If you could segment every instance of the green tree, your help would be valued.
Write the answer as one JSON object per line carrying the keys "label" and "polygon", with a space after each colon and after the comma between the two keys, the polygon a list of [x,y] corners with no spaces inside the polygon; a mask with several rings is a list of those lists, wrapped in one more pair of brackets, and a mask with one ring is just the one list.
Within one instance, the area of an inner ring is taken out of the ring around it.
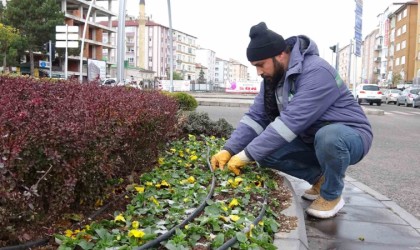
{"label": "green tree", "polygon": [[2,23],[0,23],[0,52],[3,58],[3,71],[7,70],[6,69],[7,63],[7,55],[10,49],[11,56],[16,56],[17,52],[14,51],[16,50],[11,50],[11,45],[17,41],[20,37],[17,30],[14,28],[10,26],[5,25]]}
{"label": "green tree", "polygon": [[173,73],[173,80],[183,80],[183,78],[181,74],[175,71]]}
{"label": "green tree", "polygon": [[392,86],[395,87],[397,86],[397,84],[401,83],[402,79],[402,77],[400,73],[392,73]]}
{"label": "green tree", "polygon": [[36,1],[30,0],[11,0],[7,2],[6,8],[3,14],[4,22],[19,30],[20,34],[25,38],[28,47],[27,48],[29,52],[30,62],[30,66],[31,76],[34,72],[34,62],[33,51],[39,51],[42,47],[42,45],[48,41],[53,39],[55,35],[55,26],[64,23],[64,13],[62,13],[60,7],[55,0],[40,0]]}
{"label": "green tree", "polygon": [[0,23],[1,21],[2,23],[4,10],[4,6],[1,0],[0,2]]}
{"label": "green tree", "polygon": [[199,73],[199,78],[197,79],[198,83],[206,83],[205,74],[203,70],[201,69]]}

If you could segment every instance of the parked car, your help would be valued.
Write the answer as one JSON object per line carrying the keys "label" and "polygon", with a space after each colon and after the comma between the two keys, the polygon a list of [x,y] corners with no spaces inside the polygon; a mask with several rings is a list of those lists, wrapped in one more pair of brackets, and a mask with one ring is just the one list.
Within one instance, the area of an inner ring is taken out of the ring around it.
{"label": "parked car", "polygon": [[379,106],[381,105],[382,101],[382,93],[380,90],[378,85],[374,84],[361,84],[357,86],[356,91],[356,99],[360,105],[362,102],[366,102],[372,105],[375,103]]}
{"label": "parked car", "polygon": [[385,101],[384,99],[385,104],[392,103],[396,104],[397,100],[397,99],[400,95],[402,91],[398,89],[386,89],[388,90],[384,91],[384,95]]}
{"label": "parked car", "polygon": [[387,89],[383,89],[381,88],[380,90],[382,94],[381,102],[384,103],[386,100],[385,91],[386,93]]}
{"label": "parked car", "polygon": [[104,80],[101,83],[101,85],[108,86],[116,86],[117,84],[117,79],[115,78],[108,78]]}
{"label": "parked car", "polygon": [[[413,99],[419,96],[420,88],[414,88],[410,87],[402,91],[402,92],[398,98],[396,103],[399,107],[403,103],[406,107],[413,104]],[[417,105],[416,103],[415,105]]]}
{"label": "parked car", "polygon": [[412,107],[415,108],[418,106],[420,106],[420,95],[416,95],[418,96],[414,98],[413,99]]}

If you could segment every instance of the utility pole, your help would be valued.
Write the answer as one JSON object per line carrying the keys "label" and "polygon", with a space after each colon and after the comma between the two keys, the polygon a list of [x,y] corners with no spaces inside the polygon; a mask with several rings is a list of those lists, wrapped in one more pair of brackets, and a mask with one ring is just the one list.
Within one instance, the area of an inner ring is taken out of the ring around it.
{"label": "utility pole", "polygon": [[118,23],[117,44],[117,82],[119,83],[123,81],[124,79],[124,68],[125,46],[125,16],[126,4],[126,0],[120,0],[119,3],[119,18]]}
{"label": "utility pole", "polygon": [[170,43],[170,92],[174,92],[173,77],[173,35],[172,26],[171,11],[170,0],[167,0],[168,10],[169,23],[169,27],[170,37],[169,35]]}
{"label": "utility pole", "polygon": [[52,52],[53,54],[52,47],[52,42],[53,41],[49,40],[49,57],[50,65],[49,74],[49,78],[52,78]]}

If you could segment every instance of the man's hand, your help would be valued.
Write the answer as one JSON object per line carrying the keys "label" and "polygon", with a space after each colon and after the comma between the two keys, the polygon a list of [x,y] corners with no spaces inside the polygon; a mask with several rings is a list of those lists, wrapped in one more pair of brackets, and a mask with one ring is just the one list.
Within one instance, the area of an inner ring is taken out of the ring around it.
{"label": "man's hand", "polygon": [[231,159],[231,154],[226,150],[222,150],[216,154],[212,156],[211,161],[211,165],[213,170],[215,170],[219,167],[222,171],[227,162]]}
{"label": "man's hand", "polygon": [[250,160],[246,155],[244,151],[241,151],[241,152],[233,156],[228,163],[228,169],[234,173],[235,175],[239,175],[240,173],[240,169],[244,167]]}

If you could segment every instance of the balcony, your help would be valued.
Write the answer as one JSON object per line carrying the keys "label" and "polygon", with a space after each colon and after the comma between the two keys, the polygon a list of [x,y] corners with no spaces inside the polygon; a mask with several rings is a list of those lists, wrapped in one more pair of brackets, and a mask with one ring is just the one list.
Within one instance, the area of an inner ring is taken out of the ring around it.
{"label": "balcony", "polygon": [[378,68],[374,68],[373,71],[374,74],[380,74],[380,69]]}
{"label": "balcony", "polygon": [[377,51],[378,51],[382,49],[382,45],[378,44],[379,45],[375,45],[374,49]]}
{"label": "balcony", "polygon": [[376,62],[381,62],[381,57],[374,57],[373,61]]}

